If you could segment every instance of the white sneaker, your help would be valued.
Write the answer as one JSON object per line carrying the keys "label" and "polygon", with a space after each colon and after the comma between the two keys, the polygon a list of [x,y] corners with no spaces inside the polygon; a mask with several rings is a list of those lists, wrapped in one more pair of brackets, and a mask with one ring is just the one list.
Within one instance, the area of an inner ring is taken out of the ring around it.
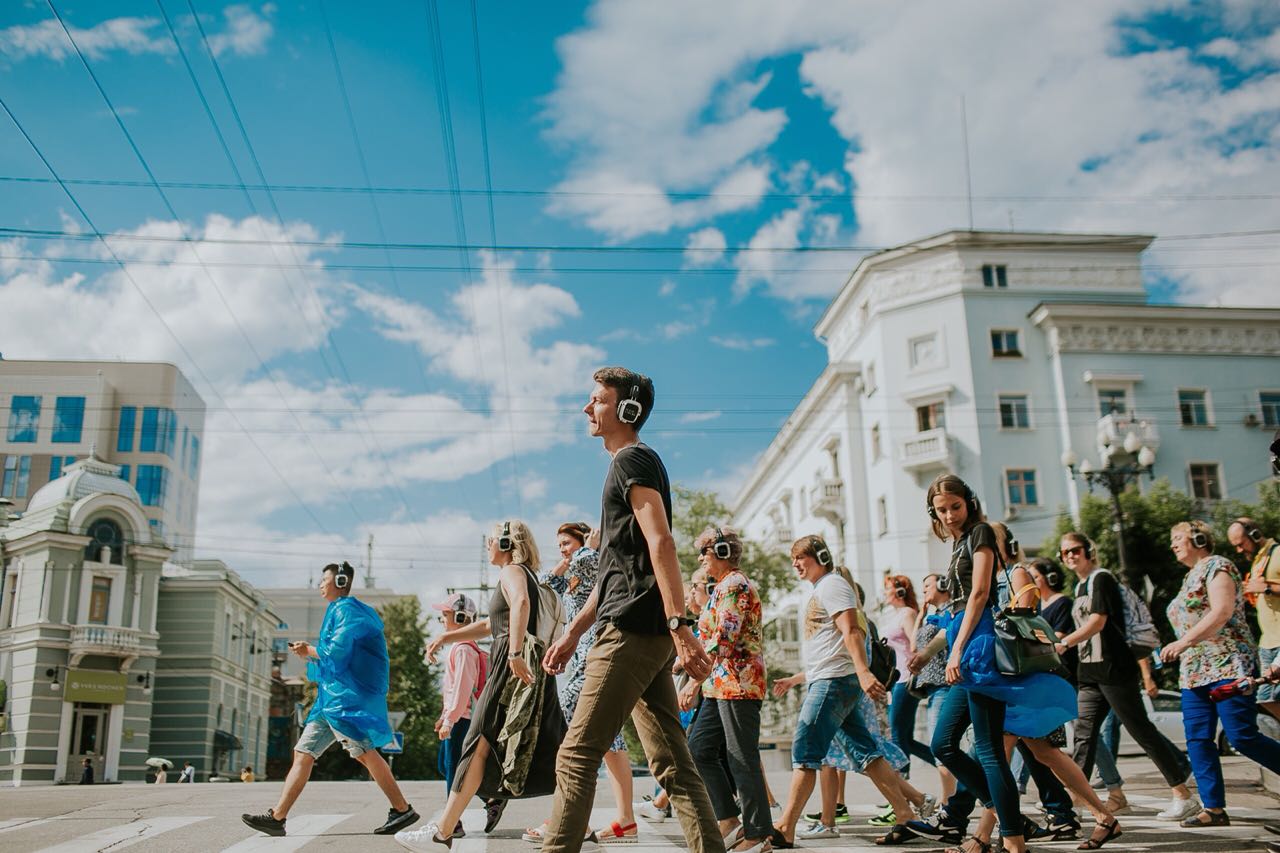
{"label": "white sneaker", "polygon": [[451,849],[451,838],[441,838],[437,822],[430,822],[421,828],[412,830],[405,829],[395,833],[394,840],[407,849],[421,853],[436,853],[442,848]]}
{"label": "white sneaker", "polygon": [[668,816],[667,812],[655,806],[650,802],[644,802],[634,807],[634,814],[639,817],[651,823],[662,823],[666,820]]}
{"label": "white sneaker", "polygon": [[1168,807],[1155,815],[1157,819],[1172,821],[1180,821],[1200,811],[1202,806],[1195,796],[1188,799],[1184,799],[1176,797],[1172,798]]}
{"label": "white sneaker", "polygon": [[806,839],[820,839],[839,838],[839,833],[835,827],[823,825],[820,821],[815,821],[806,828],[798,833],[798,837]]}

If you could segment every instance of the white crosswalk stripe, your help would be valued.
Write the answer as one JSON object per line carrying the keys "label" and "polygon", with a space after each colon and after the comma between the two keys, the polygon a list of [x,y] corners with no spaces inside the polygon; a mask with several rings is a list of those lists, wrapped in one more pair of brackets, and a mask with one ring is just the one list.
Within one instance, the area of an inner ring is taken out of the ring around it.
{"label": "white crosswalk stripe", "polygon": [[298,850],[321,835],[328,829],[349,818],[351,814],[298,814],[287,818],[286,825],[288,835],[282,837],[273,837],[258,833],[242,841],[224,849],[222,853],[258,853],[263,850],[278,853]]}
{"label": "white crosswalk stripe", "polygon": [[10,819],[0,820],[0,833],[20,829],[39,826],[57,818],[12,818]]}
{"label": "white crosswalk stripe", "polygon": [[142,819],[96,831],[57,845],[43,849],[38,853],[89,853],[108,847],[113,851],[125,848],[167,832],[210,819],[207,817],[175,816]]}

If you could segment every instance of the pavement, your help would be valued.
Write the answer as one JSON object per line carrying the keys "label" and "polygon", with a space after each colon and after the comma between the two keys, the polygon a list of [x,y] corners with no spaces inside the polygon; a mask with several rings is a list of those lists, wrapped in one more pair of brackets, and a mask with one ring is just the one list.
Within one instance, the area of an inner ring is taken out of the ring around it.
{"label": "pavement", "polygon": [[[265,811],[279,794],[279,782],[259,782],[247,787],[242,784],[48,786],[0,789],[0,850],[4,853],[118,851],[231,851],[241,853],[330,850],[369,853],[402,850],[392,838],[371,835],[371,830],[385,820],[387,804],[371,782],[317,782],[309,785],[288,820],[289,835],[280,839],[259,835],[241,824],[240,813]],[[1153,814],[1167,802],[1168,794],[1151,764],[1143,759],[1121,759],[1120,766],[1134,811],[1121,817],[1124,835],[1106,846],[1112,851],[1184,851],[1202,853],[1259,851],[1271,837],[1261,828],[1264,821],[1280,821],[1280,800],[1260,787],[1258,767],[1240,756],[1224,759],[1231,827],[1208,830],[1183,829],[1155,819]],[[455,853],[533,853],[535,846],[519,840],[524,827],[539,824],[550,811],[550,798],[512,802],[496,831],[487,837],[482,831],[484,818],[479,807],[463,816],[469,835],[453,843]],[[873,847],[873,838],[882,833],[860,820],[878,811],[879,795],[863,777],[850,775],[847,799],[854,820],[842,828],[842,838],[800,846],[811,853],[828,853]],[[614,846],[624,853],[658,853],[686,847],[676,821],[650,825],[641,820],[639,843]],[[445,794],[443,782],[406,782],[403,789],[426,821],[442,808]],[[615,818],[609,786],[603,779],[598,790],[592,825],[605,826]],[[917,762],[914,781],[924,790],[936,793],[936,776]],[[787,789],[789,773],[770,771],[770,785],[780,797]],[[1078,842],[1035,843],[1034,851],[1073,851]],[[942,850],[942,845],[919,838],[905,846],[911,850]],[[636,798],[650,789],[650,778],[636,778]],[[1038,814],[1031,797],[1024,801],[1027,815]]]}

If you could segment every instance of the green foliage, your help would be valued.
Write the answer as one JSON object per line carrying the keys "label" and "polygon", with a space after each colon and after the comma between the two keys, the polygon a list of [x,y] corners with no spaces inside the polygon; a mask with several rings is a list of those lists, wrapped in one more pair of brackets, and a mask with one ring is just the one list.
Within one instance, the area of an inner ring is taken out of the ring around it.
{"label": "green foliage", "polygon": [[[675,484],[673,488],[673,528],[682,572],[687,579],[698,566],[698,555],[693,544],[699,534],[709,526],[729,524],[730,512],[713,492],[691,489]],[[743,573],[755,583],[763,605],[767,607],[772,600],[792,589],[795,584],[795,576],[786,555],[766,549],[756,542],[744,539],[744,553],[739,565]]]}

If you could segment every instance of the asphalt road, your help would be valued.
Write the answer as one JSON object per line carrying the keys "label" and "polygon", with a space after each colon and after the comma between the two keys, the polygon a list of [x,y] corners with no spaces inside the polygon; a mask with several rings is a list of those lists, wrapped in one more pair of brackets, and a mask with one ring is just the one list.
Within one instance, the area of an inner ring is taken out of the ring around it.
{"label": "asphalt road", "polygon": [[[387,805],[372,783],[312,783],[289,818],[287,838],[270,838],[253,833],[238,820],[243,811],[261,812],[273,804],[280,783],[264,782],[246,786],[239,783],[155,786],[142,784],[11,788],[0,790],[0,849],[3,853],[117,851],[233,851],[237,853],[332,850],[371,853],[402,849],[390,838],[370,834],[385,818]],[[1202,853],[1263,850],[1268,836],[1261,826],[1264,821],[1280,821],[1280,801],[1257,785],[1257,769],[1246,760],[1236,757],[1225,760],[1232,827],[1209,830],[1180,829],[1152,817],[1168,798],[1149,761],[1125,758],[1120,764],[1135,811],[1121,818],[1126,833],[1106,848],[1118,851],[1196,851]],[[540,824],[550,809],[550,799],[512,802],[498,829],[488,837],[482,833],[483,813],[475,809],[463,818],[470,835],[454,844],[457,853],[533,853],[535,847],[519,839],[524,826]],[[676,822],[653,825],[641,821],[639,844],[620,846],[620,850],[650,853],[685,847]],[[881,832],[856,819],[843,829],[842,839],[803,845],[803,849],[821,853],[873,847],[872,839]],[[425,820],[442,808],[444,791],[442,782],[407,782],[405,792]],[[862,817],[876,812],[879,799],[865,778],[851,776],[848,797],[851,812]],[[596,801],[595,823],[603,827],[614,818],[608,786],[602,781]],[[1077,842],[1037,843],[1034,850],[1074,850]],[[771,784],[779,794],[786,790],[787,773],[770,773]],[[934,777],[918,764],[917,783],[927,789]],[[907,849],[938,850],[942,845],[917,839]],[[637,779],[637,795],[648,790],[648,779]],[[1030,798],[1024,811],[1036,813]]]}

